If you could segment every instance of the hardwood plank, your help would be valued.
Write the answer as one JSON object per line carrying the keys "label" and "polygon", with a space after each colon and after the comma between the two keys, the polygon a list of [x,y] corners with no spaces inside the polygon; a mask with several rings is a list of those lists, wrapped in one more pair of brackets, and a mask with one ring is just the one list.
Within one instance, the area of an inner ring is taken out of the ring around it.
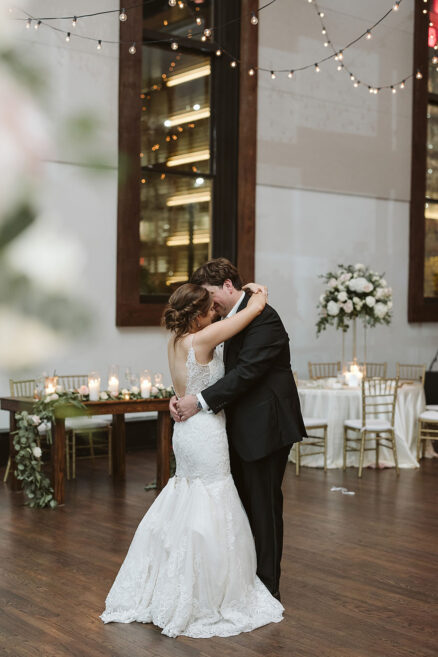
{"label": "hardwood plank", "polygon": [[[103,624],[99,619],[106,595],[125,556],[139,522],[156,497],[152,491],[144,491],[144,484],[154,477],[156,462],[155,450],[127,453],[125,481],[115,481],[107,475],[105,459],[83,460],[76,480],[66,481],[66,504],[54,510],[35,511],[23,506],[23,496],[4,486],[0,492],[0,561],[0,653],[6,657],[141,657],[348,657],[431,657],[436,655],[434,608],[438,599],[435,583],[437,578],[435,497],[438,462],[423,461],[420,470],[402,470],[399,480],[392,470],[365,470],[362,480],[357,480],[357,469],[323,471],[303,467],[297,479],[292,465],[288,463],[284,485],[285,536],[281,588],[286,612],[284,622],[226,639],[195,640],[183,637],[173,640],[163,636],[158,628],[148,624]],[[356,491],[353,497],[330,491],[332,484]]]}

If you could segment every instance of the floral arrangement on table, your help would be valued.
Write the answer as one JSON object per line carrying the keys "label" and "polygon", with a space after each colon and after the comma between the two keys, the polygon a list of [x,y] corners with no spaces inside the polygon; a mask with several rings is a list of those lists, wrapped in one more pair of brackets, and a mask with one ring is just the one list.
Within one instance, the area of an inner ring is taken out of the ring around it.
{"label": "floral arrangement on table", "polygon": [[392,290],[382,275],[361,264],[354,265],[338,265],[337,272],[330,272],[320,277],[326,282],[326,289],[318,302],[319,316],[316,326],[318,335],[330,325],[334,325],[344,332],[348,331],[351,322],[360,318],[366,326],[373,327],[379,324],[390,324],[392,317]]}
{"label": "floral arrangement on table", "polygon": [[[13,442],[17,467],[14,474],[22,483],[27,505],[33,508],[43,508],[49,506],[54,509],[57,504],[54,498],[54,492],[49,479],[42,471],[41,464],[42,451],[40,445],[41,435],[45,436],[48,444],[52,443],[51,427],[57,417],[77,415],[84,415],[87,407],[82,403],[89,400],[89,388],[85,385],[76,390],[65,391],[62,386],[57,386],[54,392],[44,395],[42,399],[36,400],[31,413],[24,411],[16,414],[17,429],[14,433]],[[99,401],[128,400],[137,400],[144,399],[138,386],[133,386],[129,389],[123,389],[116,395],[108,391],[102,391],[99,395]],[[170,398],[174,393],[173,388],[158,383],[150,389],[149,398],[159,399]],[[40,428],[44,428],[44,433],[40,435]],[[77,413],[72,413],[72,409],[77,409]]]}

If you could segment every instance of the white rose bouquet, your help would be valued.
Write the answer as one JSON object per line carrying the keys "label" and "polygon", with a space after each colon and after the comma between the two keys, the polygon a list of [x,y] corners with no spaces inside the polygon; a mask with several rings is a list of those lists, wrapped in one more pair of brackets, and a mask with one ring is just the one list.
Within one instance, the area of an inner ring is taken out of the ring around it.
{"label": "white rose bouquet", "polygon": [[338,265],[337,273],[331,272],[321,276],[326,284],[326,290],[321,296],[318,304],[319,318],[316,325],[318,334],[330,325],[334,325],[344,332],[348,331],[352,320],[359,318],[369,327],[373,327],[377,324],[390,324],[392,317],[392,291],[383,276],[360,264],[354,265]]}

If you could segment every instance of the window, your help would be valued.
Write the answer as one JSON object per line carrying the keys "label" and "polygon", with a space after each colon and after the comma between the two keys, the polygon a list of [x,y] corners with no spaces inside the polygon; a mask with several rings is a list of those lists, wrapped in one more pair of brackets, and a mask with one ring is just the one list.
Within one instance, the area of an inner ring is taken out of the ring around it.
{"label": "window", "polygon": [[411,196],[410,251],[409,292],[409,309],[408,318],[410,322],[438,321],[438,38],[438,0],[431,0],[428,14],[417,9],[415,20],[414,55],[414,71],[420,70],[424,77],[420,80],[414,80],[412,157]]}
{"label": "window", "polygon": [[[242,74],[245,57],[251,56],[247,43],[240,54],[241,27],[240,12],[245,10],[249,15],[255,0],[228,0],[184,0],[171,8],[167,0],[154,0],[130,11],[128,21],[121,26],[121,41],[134,43],[137,51],[134,56],[121,46],[120,59],[119,130],[120,169],[118,223],[117,326],[158,325],[167,298],[177,286],[187,281],[194,270],[209,258],[224,255],[239,265],[239,252],[242,267],[251,252],[253,261],[254,206],[241,212],[243,195],[255,197],[255,149],[256,127],[255,118],[239,131],[240,106],[257,90],[251,77]],[[230,56],[217,54],[218,46],[242,60],[241,69],[230,67]],[[203,29],[216,25],[215,40],[202,41]],[[253,29],[250,37],[257,48],[256,33]],[[239,186],[239,176],[246,181]]]}

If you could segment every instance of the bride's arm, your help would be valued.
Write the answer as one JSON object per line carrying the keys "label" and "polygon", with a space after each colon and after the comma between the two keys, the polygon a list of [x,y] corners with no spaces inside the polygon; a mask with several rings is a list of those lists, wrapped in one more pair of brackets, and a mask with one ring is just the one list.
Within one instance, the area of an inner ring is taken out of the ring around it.
{"label": "bride's arm", "polygon": [[266,305],[267,301],[267,288],[253,284],[244,287],[254,292],[248,302],[247,307],[237,313],[232,317],[210,325],[201,330],[196,333],[196,349],[211,352],[219,344],[229,339],[244,329],[262,312]]}

